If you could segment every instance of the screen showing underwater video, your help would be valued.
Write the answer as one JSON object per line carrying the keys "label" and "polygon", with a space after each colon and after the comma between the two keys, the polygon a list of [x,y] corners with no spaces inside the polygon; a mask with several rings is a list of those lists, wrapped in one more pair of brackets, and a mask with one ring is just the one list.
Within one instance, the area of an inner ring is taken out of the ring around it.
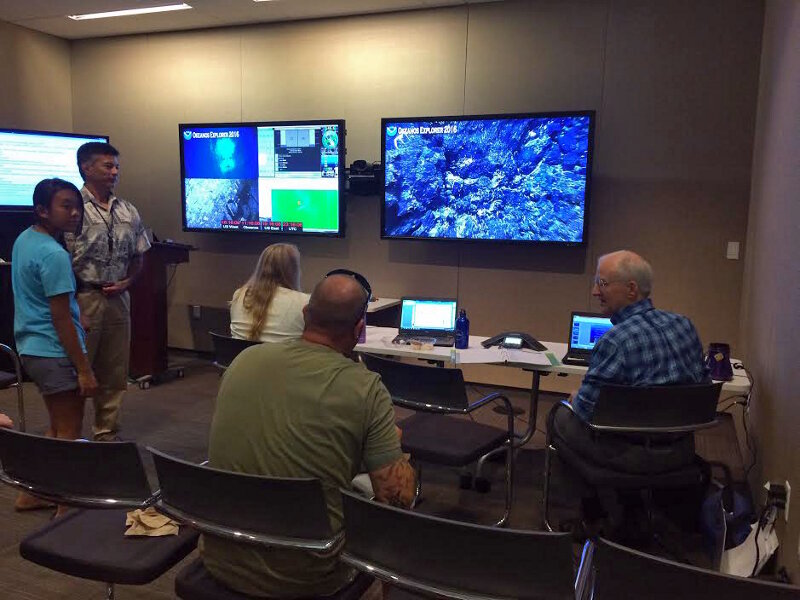
{"label": "screen showing underwater video", "polygon": [[184,229],[188,231],[214,231],[263,232],[341,236],[344,231],[342,197],[344,179],[341,164],[344,158],[344,121],[331,121],[180,125],[181,171]]}
{"label": "screen showing underwater video", "polygon": [[382,152],[384,168],[384,189],[382,209],[382,238],[471,240],[581,244],[585,242],[593,139],[594,111],[564,113],[382,119]]}

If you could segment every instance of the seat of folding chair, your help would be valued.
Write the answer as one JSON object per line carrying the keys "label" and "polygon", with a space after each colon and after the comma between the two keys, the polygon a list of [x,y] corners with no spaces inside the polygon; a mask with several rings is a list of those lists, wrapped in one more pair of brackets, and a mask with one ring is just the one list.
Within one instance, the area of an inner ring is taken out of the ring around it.
{"label": "seat of folding chair", "polygon": [[[176,578],[175,589],[178,597],[187,600],[244,600],[258,598],[234,591],[226,587],[211,576],[204,566],[202,560],[198,558],[186,567],[182,569]],[[334,600],[358,600],[375,579],[362,573],[358,573],[354,581],[336,594],[329,596],[321,596],[316,598],[324,598]]]}
{"label": "seat of folding chair", "polygon": [[480,457],[502,444],[508,436],[508,431],[469,420],[444,415],[421,413],[417,413],[404,420],[399,424],[402,431],[402,450],[411,454],[413,459],[458,467],[477,461]]}
{"label": "seat of folding chair", "polygon": [[[178,535],[153,537],[128,537],[124,536],[127,509],[99,510],[74,510],[50,523],[27,537],[20,543],[20,554],[25,559],[51,569],[80,578],[132,585],[142,585],[151,582],[185,557],[196,547],[199,534],[191,528],[182,526]],[[91,541],[103,539],[101,545]]]}

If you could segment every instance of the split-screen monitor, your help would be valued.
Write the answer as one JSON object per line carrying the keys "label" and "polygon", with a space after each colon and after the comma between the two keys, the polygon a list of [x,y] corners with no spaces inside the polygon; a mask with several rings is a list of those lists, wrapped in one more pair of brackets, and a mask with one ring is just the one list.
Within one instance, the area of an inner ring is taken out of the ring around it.
{"label": "split-screen monitor", "polygon": [[341,168],[344,158],[344,122],[340,120],[321,121],[291,121],[227,124],[183,124],[179,126],[183,220],[184,230],[192,231],[270,232],[283,234],[340,236],[344,235],[344,174]]}

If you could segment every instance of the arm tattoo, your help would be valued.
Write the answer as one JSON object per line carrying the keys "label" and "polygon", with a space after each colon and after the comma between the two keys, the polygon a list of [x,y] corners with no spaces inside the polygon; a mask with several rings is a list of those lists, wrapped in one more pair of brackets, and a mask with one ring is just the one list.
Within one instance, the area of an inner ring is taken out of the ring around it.
{"label": "arm tattoo", "polygon": [[414,496],[416,485],[414,469],[404,457],[376,471],[369,473],[372,481],[376,500],[398,507],[407,508],[411,506]]}

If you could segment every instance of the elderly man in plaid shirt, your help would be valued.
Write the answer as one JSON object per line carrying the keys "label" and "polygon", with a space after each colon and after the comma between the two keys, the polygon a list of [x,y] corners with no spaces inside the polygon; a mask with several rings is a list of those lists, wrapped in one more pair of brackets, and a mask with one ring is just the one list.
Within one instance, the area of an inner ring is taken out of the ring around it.
{"label": "elderly man in plaid shirt", "polygon": [[689,319],[681,315],[655,309],[649,297],[652,285],[652,268],[642,257],[630,251],[618,251],[599,258],[592,294],[599,299],[603,313],[610,316],[614,326],[597,342],[581,387],[572,401],[574,413],[561,407],[552,417],[553,434],[587,459],[614,469],[634,473],[660,472],[677,468],[692,461],[694,456],[694,439],[691,434],[677,439],[666,449],[661,447],[654,453],[646,446],[619,435],[594,436],[584,422],[591,418],[600,388],[605,383],[637,386],[702,383],[710,381],[704,359],[703,348],[696,330]]}
{"label": "elderly man in plaid shirt", "polygon": [[[652,448],[630,437],[612,434],[595,435],[585,423],[591,418],[601,385],[608,383],[637,386],[702,383],[710,381],[699,336],[690,320],[681,315],[655,309],[649,298],[652,286],[652,268],[642,257],[630,251],[619,251],[599,257],[592,294],[599,299],[604,314],[610,316],[614,326],[599,339],[592,354],[590,365],[579,390],[572,401],[573,412],[558,404],[550,414],[549,425],[553,436],[590,462],[620,471],[641,474],[662,472],[678,468],[694,460],[694,438],[692,434],[677,437],[668,444]],[[609,490],[595,490],[583,497],[583,524],[576,530],[576,534],[590,534],[603,523],[599,519],[611,512],[611,524],[617,539],[634,540],[641,534],[634,522],[637,509],[642,504],[637,494],[620,494],[615,503],[608,494]]]}

